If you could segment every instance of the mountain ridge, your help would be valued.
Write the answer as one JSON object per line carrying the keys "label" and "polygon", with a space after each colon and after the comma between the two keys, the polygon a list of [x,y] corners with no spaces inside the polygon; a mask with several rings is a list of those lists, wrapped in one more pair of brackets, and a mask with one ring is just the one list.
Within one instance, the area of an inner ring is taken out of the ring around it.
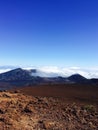
{"label": "mountain ridge", "polygon": [[[14,78],[16,78],[15,80],[18,80],[19,80],[19,77],[21,81],[22,79],[25,80],[27,79],[28,81],[28,77],[29,78],[33,79],[30,77],[37,77],[48,78],[52,79],[50,78],[58,78],[56,77],[63,79],[61,78],[65,78],[69,80],[71,79],[75,79],[79,78],[84,79],[88,79],[86,78],[81,75],[77,73],[78,74],[74,74],[70,76],[65,77],[63,76],[59,76],[61,75],[48,77],[41,75],[43,76],[40,76],[37,74],[38,70],[36,69],[32,69],[28,70],[20,68],[15,68],[17,69],[13,69],[11,70],[0,74],[0,80],[13,80],[15,79]],[[11,78],[13,77],[13,78],[13,79]],[[36,75],[33,75],[34,74]]]}
{"label": "mountain ridge", "polygon": [[20,68],[16,68],[16,69],[11,70],[7,72],[1,73],[0,76],[0,88],[4,85],[5,88],[9,87],[20,86],[30,86],[34,85],[47,84],[71,84],[75,83],[80,84],[98,84],[98,79],[94,80],[96,79],[88,79],[79,74],[74,74],[68,77],[57,76],[55,77],[42,77],[37,75],[37,71],[39,70],[35,69],[32,69],[28,70]]}

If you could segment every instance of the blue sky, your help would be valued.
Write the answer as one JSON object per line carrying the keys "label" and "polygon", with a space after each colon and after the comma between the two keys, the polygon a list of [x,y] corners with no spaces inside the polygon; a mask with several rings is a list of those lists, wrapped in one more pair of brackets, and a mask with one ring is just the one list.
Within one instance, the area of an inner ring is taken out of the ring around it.
{"label": "blue sky", "polygon": [[68,66],[90,67],[94,67],[98,66],[98,0],[2,0],[0,3],[0,65],[8,65],[37,66],[61,66],[59,67]]}

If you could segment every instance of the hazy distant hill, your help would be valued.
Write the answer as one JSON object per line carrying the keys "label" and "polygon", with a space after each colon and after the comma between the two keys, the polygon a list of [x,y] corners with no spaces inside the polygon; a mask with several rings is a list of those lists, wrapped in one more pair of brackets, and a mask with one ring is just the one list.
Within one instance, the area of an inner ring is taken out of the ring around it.
{"label": "hazy distant hill", "polygon": [[[88,80],[88,79],[84,77],[79,74],[75,74],[68,77],[60,77],[62,76],[54,77],[43,77],[43,72],[41,77],[40,75],[39,77],[38,73],[40,73],[36,70],[38,69],[33,69],[27,70],[19,68],[3,73],[0,74],[0,88],[4,86],[4,87],[20,86],[28,86],[42,84],[65,84],[63,83],[67,84],[78,83],[83,83],[96,84],[98,83],[98,79],[94,79]],[[41,76],[41,73],[40,74]],[[6,85],[7,83],[7,86]]]}
{"label": "hazy distant hill", "polygon": [[0,74],[0,80],[7,81],[20,80],[30,80],[31,78],[30,73],[27,71],[20,68],[18,68],[13,70]]}
{"label": "hazy distant hill", "polygon": [[86,83],[90,81],[88,79],[84,77],[79,74],[73,74],[75,75],[71,75],[71,76],[67,78],[71,81],[77,83]]}

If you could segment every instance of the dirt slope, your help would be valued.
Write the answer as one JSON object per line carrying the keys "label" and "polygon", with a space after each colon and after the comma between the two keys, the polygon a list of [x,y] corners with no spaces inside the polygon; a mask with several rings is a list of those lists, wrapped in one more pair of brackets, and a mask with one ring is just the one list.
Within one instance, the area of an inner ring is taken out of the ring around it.
{"label": "dirt slope", "polygon": [[21,93],[13,92],[0,92],[0,130],[98,130],[98,112],[97,105],[85,104],[86,105],[74,103],[69,103],[64,100],[60,98],[50,97],[40,97],[28,96]]}

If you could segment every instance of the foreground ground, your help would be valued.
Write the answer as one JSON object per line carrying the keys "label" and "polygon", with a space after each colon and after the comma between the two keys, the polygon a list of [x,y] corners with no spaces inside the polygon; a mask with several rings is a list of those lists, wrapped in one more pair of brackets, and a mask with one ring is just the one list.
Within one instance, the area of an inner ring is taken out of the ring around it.
{"label": "foreground ground", "polygon": [[[40,96],[36,96],[38,93],[35,93],[35,97],[31,95],[34,95],[34,89],[36,90],[36,88],[23,88],[18,93],[17,91],[13,92],[0,92],[0,130],[98,130],[98,114],[97,93],[93,94],[92,92],[88,91],[88,97],[86,94],[87,92],[83,94],[85,98],[83,98],[80,93],[80,99],[82,98],[85,99],[86,97],[86,100],[79,101],[79,99],[73,98],[74,96],[75,98],[74,92],[74,88],[73,91],[71,89],[72,99],[70,94],[68,97],[68,93],[70,93],[66,87],[66,91],[64,96],[60,95],[62,90],[58,87],[56,87],[60,90],[56,90],[54,86],[54,91],[50,88],[46,89],[45,88],[43,89],[44,93],[47,89],[48,92],[45,92],[49,95],[44,95],[41,88],[41,92],[37,87],[37,92],[39,91]],[[79,97],[79,92],[83,93],[83,91],[78,91],[76,95],[77,98]],[[92,100],[91,99],[93,98],[88,98],[92,95],[97,97]],[[54,92],[54,96],[53,97],[53,92]],[[58,91],[57,95],[56,91]],[[47,88],[48,86],[45,87]],[[20,92],[22,91],[23,93]]]}

